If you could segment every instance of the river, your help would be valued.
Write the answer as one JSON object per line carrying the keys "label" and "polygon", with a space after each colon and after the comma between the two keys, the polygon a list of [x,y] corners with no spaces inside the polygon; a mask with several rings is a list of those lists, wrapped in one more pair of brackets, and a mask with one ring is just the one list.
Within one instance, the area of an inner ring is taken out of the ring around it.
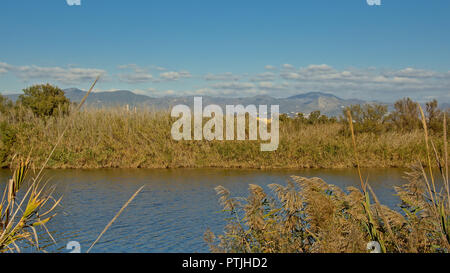
{"label": "river", "polygon": [[[57,216],[46,225],[58,244],[46,247],[48,252],[69,252],[65,248],[68,241],[79,241],[82,252],[86,251],[107,224],[136,190],[144,184],[145,188],[127,208],[91,251],[96,252],[208,252],[208,248],[203,240],[203,233],[209,228],[218,235],[222,232],[225,222],[214,188],[219,185],[223,185],[230,190],[233,196],[247,196],[248,184],[259,184],[269,191],[267,185],[273,183],[285,184],[291,175],[322,178],[327,182],[344,188],[348,186],[359,186],[359,181],[356,169],[334,170],[320,169],[290,170],[246,170],[224,169],[165,169],[161,170],[123,169],[107,169],[103,170],[48,170],[44,172],[44,180],[55,186],[54,197],[63,196],[61,206],[56,209]],[[403,176],[404,170],[396,169],[365,169],[362,174],[369,177],[369,181],[381,203],[393,207],[400,203],[394,192],[393,186],[407,183]],[[12,173],[8,170],[0,170],[3,191],[4,183]],[[50,244],[50,240],[42,240],[41,245]]]}

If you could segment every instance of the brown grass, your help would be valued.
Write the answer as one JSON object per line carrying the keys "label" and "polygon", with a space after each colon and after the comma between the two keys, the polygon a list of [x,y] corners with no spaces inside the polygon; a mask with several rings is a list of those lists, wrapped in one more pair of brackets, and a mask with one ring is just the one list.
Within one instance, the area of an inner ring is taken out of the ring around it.
{"label": "brown grass", "polygon": [[[65,136],[48,161],[47,168],[202,168],[206,167],[235,168],[355,168],[352,140],[340,132],[344,125],[340,123],[309,125],[290,120],[280,122],[280,145],[276,152],[260,152],[260,142],[252,141],[173,141],[170,132],[173,121],[167,112],[157,112],[141,109],[136,113],[120,108],[88,109],[75,114],[71,117],[59,117],[46,120],[36,118],[25,111],[15,116],[0,116],[0,123],[4,121],[14,136],[0,142],[0,149],[5,155],[4,162],[9,163],[14,153],[27,154],[31,151],[31,156],[36,164],[42,165],[47,158],[48,151],[52,149],[60,134],[68,125]],[[406,133],[391,131],[379,135],[368,133],[358,134],[357,143],[360,167],[405,167],[416,161],[417,156],[426,163],[426,150],[420,130]],[[442,138],[432,137],[437,149],[442,149]]]}
{"label": "brown grass", "polygon": [[[216,188],[225,211],[233,216],[228,218],[224,234],[217,236],[208,230],[204,236],[212,252],[252,253],[256,252],[273,253],[285,252],[294,253],[342,253],[368,252],[368,242],[375,242],[379,244],[382,252],[423,253],[450,252],[450,196],[448,176],[448,157],[446,131],[443,137],[444,149],[438,150],[434,149],[435,159],[434,164],[438,166],[440,177],[433,173],[430,148],[426,148],[429,168],[428,174],[418,160],[406,174],[409,183],[395,189],[401,201],[400,209],[394,210],[381,204],[367,181],[363,179],[358,163],[357,140],[352,129],[352,119],[350,113],[348,117],[354,145],[355,159],[361,181],[361,190],[351,186],[344,191],[333,185],[328,184],[319,178],[306,178],[293,176],[286,186],[275,184],[269,185],[275,195],[266,194],[262,188],[256,185],[250,185],[248,198],[233,198],[227,190],[220,186]],[[425,146],[429,147],[430,138],[424,121]],[[437,185],[442,185],[440,190]]]}

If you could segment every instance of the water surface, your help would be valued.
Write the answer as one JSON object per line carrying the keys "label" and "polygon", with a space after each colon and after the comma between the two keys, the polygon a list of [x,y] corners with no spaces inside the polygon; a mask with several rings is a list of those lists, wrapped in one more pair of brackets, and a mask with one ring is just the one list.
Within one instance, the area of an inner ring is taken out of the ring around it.
{"label": "water surface", "polygon": [[[292,174],[307,177],[320,177],[329,183],[342,187],[360,185],[356,170],[351,169],[339,170],[243,170],[217,169],[177,169],[173,170],[109,169],[107,170],[53,170],[45,171],[45,180],[56,186],[55,196],[63,196],[62,205],[55,211],[59,214],[47,225],[57,242],[56,246],[49,246],[46,251],[55,252],[69,252],[64,248],[69,241],[77,241],[81,243],[82,251],[86,251],[107,224],[136,190],[144,184],[144,189],[128,207],[96,245],[91,252],[209,252],[203,240],[203,233],[209,228],[217,234],[223,231],[225,214],[217,213],[221,210],[214,188],[221,184],[231,191],[233,196],[247,196],[248,183],[261,185],[268,191],[267,185],[273,183],[285,184]],[[399,203],[392,186],[407,183],[402,177],[404,170],[396,169],[369,169],[362,172],[368,176],[371,185],[382,203],[392,207]],[[3,191],[4,183],[12,173],[8,170],[1,170],[0,177]]]}

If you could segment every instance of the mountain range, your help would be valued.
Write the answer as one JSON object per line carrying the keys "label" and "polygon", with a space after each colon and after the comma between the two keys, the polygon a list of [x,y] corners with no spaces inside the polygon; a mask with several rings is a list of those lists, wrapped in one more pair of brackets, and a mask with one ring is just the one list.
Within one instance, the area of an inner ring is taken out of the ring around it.
{"label": "mountain range", "polygon": [[[226,105],[279,105],[281,113],[293,114],[299,112],[308,114],[313,111],[318,110],[329,116],[337,116],[342,114],[342,108],[348,105],[366,103],[366,101],[355,99],[343,99],[331,94],[319,92],[312,92],[285,98],[276,98],[265,95],[238,98],[207,96],[202,96],[203,100],[203,105],[215,104],[221,106],[224,110]],[[156,98],[144,95],[136,94],[130,91],[120,90],[121,91],[101,92],[97,92],[91,93],[86,102],[86,104],[92,107],[119,106],[129,105],[131,107],[147,107],[155,109],[170,109],[174,106],[180,104],[188,105],[193,108],[194,96],[169,96]],[[80,101],[87,92],[74,88],[64,89],[66,95],[70,100],[76,102]]]}
{"label": "mountain range", "polygon": [[[281,113],[285,113],[291,115],[300,112],[307,114],[313,111],[319,110],[323,114],[330,116],[340,116],[344,107],[355,104],[371,103],[367,101],[356,99],[343,99],[329,93],[317,92],[309,92],[285,98],[276,98],[265,95],[260,95],[251,97],[233,98],[225,97],[203,96],[203,105],[216,104],[220,106],[224,109],[226,105],[279,105]],[[89,107],[99,107],[120,106],[129,105],[130,108],[137,107],[146,107],[154,109],[170,109],[174,106],[180,104],[188,105],[193,108],[194,96],[169,96],[156,98],[138,94],[125,90],[120,91],[96,92],[91,93],[86,102]],[[63,89],[67,98],[74,102],[80,102],[87,92],[76,88]],[[18,94],[12,95],[5,95],[9,98],[14,101],[18,99]],[[449,108],[448,104],[442,104],[440,108]],[[384,103],[391,109],[393,104]]]}

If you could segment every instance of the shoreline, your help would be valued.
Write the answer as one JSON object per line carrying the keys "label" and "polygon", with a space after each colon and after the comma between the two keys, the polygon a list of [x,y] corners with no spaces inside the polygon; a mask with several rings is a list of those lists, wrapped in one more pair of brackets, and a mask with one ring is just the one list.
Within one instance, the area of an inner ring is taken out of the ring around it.
{"label": "shoreline", "polygon": [[[143,168],[121,167],[109,167],[87,168],[68,167],[64,168],[44,168],[44,170],[84,170],[88,171],[107,170],[233,170],[254,171],[258,170],[263,171],[287,171],[310,170],[357,170],[357,167],[258,167],[220,167],[202,166],[200,167],[165,167]],[[371,166],[369,167],[361,166],[360,169],[378,169],[382,170],[389,169],[408,169],[410,166]],[[12,168],[3,167],[5,168],[0,168],[0,170],[14,170]]]}

